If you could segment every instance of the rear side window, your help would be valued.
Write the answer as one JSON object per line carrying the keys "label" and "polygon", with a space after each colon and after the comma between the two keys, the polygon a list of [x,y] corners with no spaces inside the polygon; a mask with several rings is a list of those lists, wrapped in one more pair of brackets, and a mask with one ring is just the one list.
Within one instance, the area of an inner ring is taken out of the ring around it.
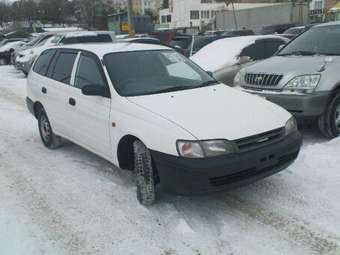
{"label": "rear side window", "polygon": [[264,57],[267,58],[268,58],[274,55],[278,50],[280,46],[285,44],[285,42],[280,40],[267,40],[269,41],[265,41],[264,47],[265,45],[264,53]]}
{"label": "rear side window", "polygon": [[47,71],[51,61],[53,58],[55,54],[55,50],[46,50],[48,51],[44,51],[37,60],[33,68],[33,71],[41,75],[45,76],[47,73]]}
{"label": "rear side window", "polygon": [[251,58],[249,59],[256,61],[256,60],[260,60],[265,58],[264,53],[264,43],[262,42],[257,42],[253,44],[243,49],[243,50],[240,55],[241,56],[247,56]]}
{"label": "rear side window", "polygon": [[77,53],[73,52],[61,52],[57,58],[53,72],[52,77],[52,78],[58,81],[66,84],[70,84],[70,81],[73,68],[75,60],[77,56]]}
{"label": "rear side window", "polygon": [[85,86],[90,85],[95,85],[105,87],[106,83],[103,77],[98,61],[96,61],[95,57],[94,57],[87,55],[82,54],[80,57],[79,61],[75,78],[75,87],[81,89]]}

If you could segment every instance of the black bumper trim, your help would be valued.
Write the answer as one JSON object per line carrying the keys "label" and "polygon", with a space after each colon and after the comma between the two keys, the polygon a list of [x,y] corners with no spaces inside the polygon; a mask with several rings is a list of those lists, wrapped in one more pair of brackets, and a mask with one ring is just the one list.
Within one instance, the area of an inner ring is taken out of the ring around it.
{"label": "black bumper trim", "polygon": [[162,189],[168,192],[185,195],[200,195],[234,188],[245,185],[274,174],[288,167],[297,158],[302,142],[301,136],[298,132],[276,143],[254,150],[242,153],[223,156],[213,158],[193,159],[178,157],[154,151],[151,152],[159,176]]}

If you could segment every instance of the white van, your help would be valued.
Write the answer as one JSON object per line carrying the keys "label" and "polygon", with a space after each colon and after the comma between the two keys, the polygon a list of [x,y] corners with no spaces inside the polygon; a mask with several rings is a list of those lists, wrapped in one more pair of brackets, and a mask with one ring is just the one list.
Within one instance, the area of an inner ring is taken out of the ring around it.
{"label": "white van", "polygon": [[135,171],[137,182],[137,197],[142,204],[147,205],[154,203],[156,196],[156,186],[178,194],[201,194],[233,188],[266,177],[284,169],[292,163],[298,155],[301,144],[301,137],[297,129],[295,119],[285,110],[257,96],[250,95],[218,83],[210,76],[191,61],[169,48],[149,44],[118,43],[112,44],[62,46],[46,50],[38,58],[29,74],[27,90],[27,104],[30,111],[38,120],[41,137],[45,146],[51,149],[59,147],[65,138],[97,154],[123,169]]}

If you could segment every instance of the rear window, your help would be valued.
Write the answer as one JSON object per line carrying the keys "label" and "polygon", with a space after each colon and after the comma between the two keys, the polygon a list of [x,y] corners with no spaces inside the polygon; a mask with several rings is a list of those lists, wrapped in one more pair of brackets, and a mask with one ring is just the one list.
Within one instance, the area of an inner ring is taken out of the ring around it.
{"label": "rear window", "polygon": [[87,43],[102,43],[111,42],[113,41],[111,36],[108,34],[97,34],[99,35],[87,36],[68,37],[66,37],[62,40],[62,44],[70,44]]}
{"label": "rear window", "polygon": [[71,76],[74,64],[77,54],[72,52],[61,52],[59,55],[55,65],[54,70],[52,76],[52,78],[58,81],[67,84],[71,83],[70,82]]}
{"label": "rear window", "polygon": [[44,51],[37,60],[33,68],[33,71],[41,75],[45,76],[47,72],[49,65],[55,54],[55,50],[46,50],[48,51]]}

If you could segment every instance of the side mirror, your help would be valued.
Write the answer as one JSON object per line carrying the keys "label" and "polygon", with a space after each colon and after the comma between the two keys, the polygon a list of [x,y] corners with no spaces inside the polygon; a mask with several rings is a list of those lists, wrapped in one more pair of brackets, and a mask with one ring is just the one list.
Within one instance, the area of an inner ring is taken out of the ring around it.
{"label": "side mirror", "polygon": [[238,64],[240,65],[251,62],[251,58],[248,56],[240,56],[238,59],[237,65]]}
{"label": "side mirror", "polygon": [[179,50],[183,50],[184,49],[180,46],[178,45],[176,45],[173,47]]}
{"label": "side mirror", "polygon": [[280,51],[284,48],[285,44],[283,44],[278,47],[278,51]]}
{"label": "side mirror", "polygon": [[81,91],[83,92],[81,93],[87,96],[103,96],[103,97],[107,95],[107,91],[106,91],[105,87],[96,85],[86,85],[88,86],[84,86]]}

